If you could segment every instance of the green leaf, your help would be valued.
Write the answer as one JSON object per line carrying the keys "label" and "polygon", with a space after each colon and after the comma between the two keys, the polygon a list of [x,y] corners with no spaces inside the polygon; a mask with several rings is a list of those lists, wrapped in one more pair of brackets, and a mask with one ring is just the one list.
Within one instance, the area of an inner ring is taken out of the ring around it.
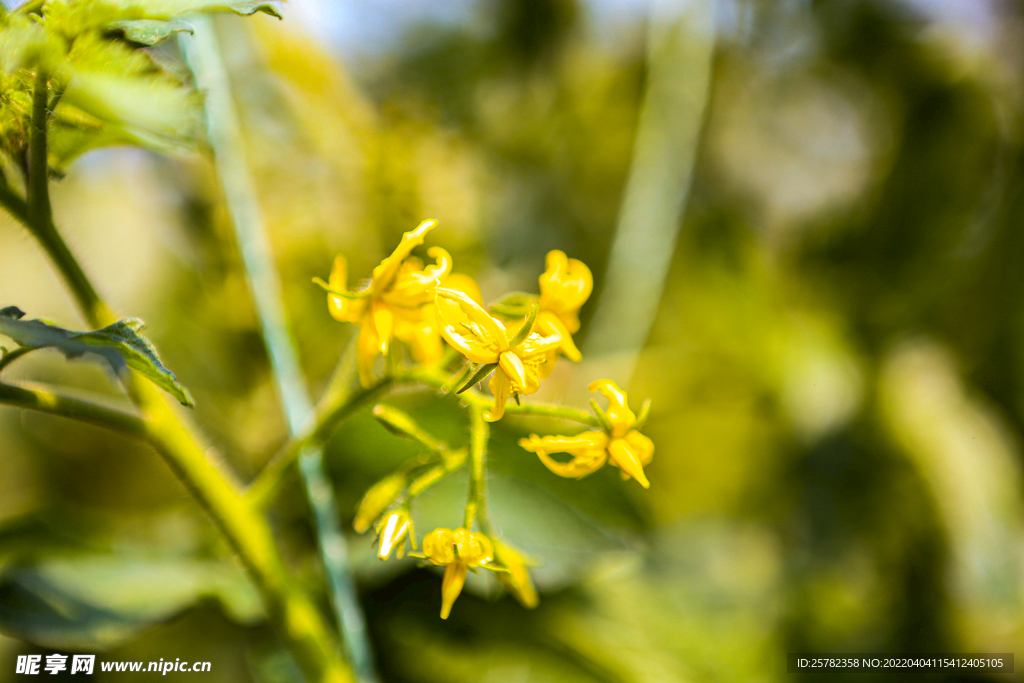
{"label": "green leaf", "polygon": [[166,21],[147,19],[139,20],[119,20],[108,25],[108,29],[123,36],[126,40],[140,45],[151,46],[157,45],[177,33],[194,33],[194,27],[182,21]]}
{"label": "green leaf", "polygon": [[213,560],[92,553],[69,558],[56,558],[8,568],[0,582],[0,629],[22,640],[57,649],[71,650],[106,649],[134,638],[147,628],[170,619],[203,599],[215,598],[232,620],[248,625],[258,622],[263,617],[258,594],[243,572],[234,566]]}
{"label": "green leaf", "polygon": [[141,373],[184,405],[192,407],[193,401],[188,392],[177,380],[173,373],[162,364],[153,345],[140,332],[145,323],[137,319],[122,320],[100,330],[89,332],[75,332],[38,320],[22,320],[24,313],[16,307],[8,307],[0,310],[0,333],[9,337],[22,346],[33,349],[46,348],[56,348],[70,359],[93,353],[106,361],[117,375],[124,376],[129,367]]}
{"label": "green leaf", "polygon": [[245,16],[249,16],[261,12],[281,19],[280,14],[274,3],[257,0],[142,0],[106,0],[106,4],[126,12],[134,12],[151,19],[168,19],[180,17],[193,13],[206,13],[229,12]]}

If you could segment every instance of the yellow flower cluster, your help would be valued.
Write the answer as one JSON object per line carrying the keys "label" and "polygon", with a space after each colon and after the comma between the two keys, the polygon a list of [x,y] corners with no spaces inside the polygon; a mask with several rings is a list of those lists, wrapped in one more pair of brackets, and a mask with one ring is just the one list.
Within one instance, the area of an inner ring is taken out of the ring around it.
{"label": "yellow flower cluster", "polygon": [[[328,305],[332,317],[360,327],[356,348],[360,380],[367,388],[375,383],[373,367],[378,355],[389,356],[394,338],[408,345],[416,362],[439,370],[444,341],[467,360],[462,391],[491,375],[489,386],[494,401],[483,417],[488,421],[501,420],[509,400],[535,393],[561,354],[574,362],[582,357],[571,336],[580,329],[579,311],[593,290],[593,278],[588,266],[558,250],[547,253],[545,272],[539,278],[540,295],[510,294],[489,309],[483,305],[478,285],[469,277],[452,273],[452,259],[444,249],[433,247],[426,252],[435,262],[429,266],[410,254],[437,222],[424,220],[415,230],[405,233],[398,247],[374,269],[371,280],[358,291],[347,290],[346,261],[338,255],[328,283],[320,282],[328,292]],[[626,394],[611,380],[598,380],[589,386],[609,400],[607,411],[591,400],[600,429],[571,436],[531,436],[518,442],[557,475],[574,478],[586,476],[609,462],[620,470],[624,479],[633,478],[646,488],[650,486],[643,469],[652,460],[654,444],[639,431],[647,417],[647,403],[638,417],[628,406]],[[422,442],[434,455],[433,461],[422,459],[380,481],[363,497],[353,525],[360,534],[373,526],[378,534],[378,555],[383,561],[395,553],[401,558],[408,543],[416,551],[416,542],[409,502],[429,485],[464,465],[467,449],[453,450],[421,431],[410,418],[393,409],[380,406],[373,412],[391,429]],[[447,619],[470,570],[485,569],[495,572],[497,578],[525,607],[535,607],[539,600],[526,566],[530,563],[516,549],[488,535],[472,531],[477,501],[472,487],[463,528],[437,528],[423,538],[422,551],[409,554],[444,569],[441,617]],[[551,459],[551,453],[568,453],[572,458],[565,463]]]}

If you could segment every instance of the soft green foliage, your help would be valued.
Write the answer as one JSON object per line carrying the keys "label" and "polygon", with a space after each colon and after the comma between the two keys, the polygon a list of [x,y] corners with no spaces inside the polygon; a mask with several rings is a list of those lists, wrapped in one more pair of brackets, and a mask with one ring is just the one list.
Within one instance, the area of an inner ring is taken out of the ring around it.
{"label": "soft green foliage", "polygon": [[125,319],[99,330],[87,332],[74,332],[40,320],[23,320],[24,313],[15,307],[8,307],[0,310],[0,334],[10,338],[23,347],[32,349],[51,348],[57,349],[70,359],[89,354],[98,356],[108,363],[115,374],[122,376],[131,368],[141,373],[184,405],[192,407],[193,401],[187,390],[177,380],[173,373],[163,365],[153,345],[140,333],[146,324],[137,319]]}

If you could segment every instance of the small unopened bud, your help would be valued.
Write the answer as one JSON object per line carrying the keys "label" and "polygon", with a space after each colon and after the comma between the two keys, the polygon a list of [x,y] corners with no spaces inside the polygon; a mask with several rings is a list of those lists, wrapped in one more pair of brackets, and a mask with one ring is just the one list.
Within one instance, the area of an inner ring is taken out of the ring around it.
{"label": "small unopened bud", "polygon": [[407,538],[415,549],[416,545],[412,521],[407,511],[402,509],[390,514],[384,519],[379,527],[380,534],[378,556],[382,560],[388,559],[394,549],[397,548],[399,559],[404,553],[404,546]]}
{"label": "small unopened bud", "polygon": [[406,475],[402,473],[394,473],[378,482],[367,491],[359,505],[353,523],[353,527],[357,533],[365,533],[376,521],[398,498],[402,493],[406,485]]}

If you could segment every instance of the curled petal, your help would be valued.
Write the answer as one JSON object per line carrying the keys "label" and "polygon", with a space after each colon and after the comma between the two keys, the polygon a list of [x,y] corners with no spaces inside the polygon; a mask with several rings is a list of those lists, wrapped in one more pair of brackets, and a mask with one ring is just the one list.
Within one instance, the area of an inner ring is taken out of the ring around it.
{"label": "curled petal", "polygon": [[[556,475],[571,478],[578,478],[588,475],[603,466],[607,459],[607,451],[608,437],[602,432],[585,432],[575,436],[551,436],[541,437],[534,435],[519,441],[519,445],[526,450],[536,453],[544,465]],[[569,453],[574,458],[566,463],[560,463],[549,457],[549,453],[562,453]]]}
{"label": "curled petal", "polygon": [[579,362],[583,357],[574,342],[569,331],[558,316],[549,311],[543,311],[539,314],[535,327],[539,332],[549,338],[558,336],[560,340],[557,348],[561,353],[574,362]]}
{"label": "curled petal", "polygon": [[440,614],[442,619],[447,619],[454,603],[460,594],[464,585],[468,568],[466,564],[462,562],[454,562],[446,567],[442,583],[442,606]]}
{"label": "curled petal", "polygon": [[[367,299],[350,299],[328,293],[328,304],[330,315],[338,321],[355,323],[365,314]],[[339,255],[334,262],[328,284],[331,289],[341,292],[347,292],[347,265],[344,257]]]}
{"label": "curled petal", "polygon": [[485,413],[484,417],[487,421],[492,422],[498,421],[503,417],[506,404],[512,394],[512,383],[509,377],[502,371],[498,371],[493,373],[492,377],[489,383],[489,387],[492,393],[494,401],[493,407]]}
{"label": "curled petal", "polygon": [[516,353],[510,352],[505,352],[499,355],[498,361],[500,369],[507,375],[512,382],[513,387],[525,388],[527,383],[526,372],[522,360]]}
{"label": "curled petal", "polygon": [[364,324],[362,324],[357,342],[357,366],[361,384],[365,387],[369,387],[374,384],[373,365],[379,351],[379,342],[375,331],[369,319],[365,319]]}
{"label": "curled petal", "polygon": [[446,528],[438,528],[425,536],[423,540],[422,550],[425,557],[434,564],[442,566],[455,562],[456,558],[454,548],[453,530]]}
{"label": "curled petal", "polygon": [[498,353],[509,349],[507,334],[503,325],[489,314],[483,307],[463,292],[439,287],[437,291],[437,298],[455,302],[468,320],[479,328],[481,339],[496,345]]}
{"label": "curled petal", "polygon": [[436,264],[423,268],[418,260],[408,259],[389,291],[384,295],[389,302],[397,306],[414,307],[428,303],[434,299],[437,286],[442,279],[449,274],[452,266],[452,260],[447,251],[440,247],[435,246],[428,250],[428,255],[436,259]]}
{"label": "curled petal", "polygon": [[568,258],[563,251],[553,250],[547,254],[545,273],[540,276],[541,304],[542,309],[554,312],[572,334],[579,330],[578,309],[588,300],[593,288],[593,278],[590,269],[580,261]]}
{"label": "curled petal", "polygon": [[371,286],[375,293],[380,294],[390,289],[399,273],[405,258],[409,256],[413,248],[423,243],[427,233],[436,226],[437,222],[433,220],[425,220],[414,230],[404,233],[400,243],[389,257],[385,258],[373,271],[373,277]]}
{"label": "curled petal", "polygon": [[649,488],[650,484],[644,473],[641,457],[646,454],[648,463],[653,454],[653,445],[648,438],[636,432],[631,432],[642,439],[628,440],[624,438],[612,439],[608,446],[608,450],[611,462],[618,467],[626,474],[635,479],[645,488]]}
{"label": "curled petal", "polygon": [[455,301],[438,296],[435,300],[435,310],[437,323],[441,336],[454,348],[472,362],[485,364],[497,362],[498,354],[494,346],[476,332],[479,328],[473,326],[469,318]]}
{"label": "curled petal", "polygon": [[627,402],[627,395],[612,380],[602,379],[591,383],[588,388],[589,392],[599,391],[609,402],[609,406],[606,412],[613,427],[613,436],[624,436],[636,421],[636,416],[629,408]]}

